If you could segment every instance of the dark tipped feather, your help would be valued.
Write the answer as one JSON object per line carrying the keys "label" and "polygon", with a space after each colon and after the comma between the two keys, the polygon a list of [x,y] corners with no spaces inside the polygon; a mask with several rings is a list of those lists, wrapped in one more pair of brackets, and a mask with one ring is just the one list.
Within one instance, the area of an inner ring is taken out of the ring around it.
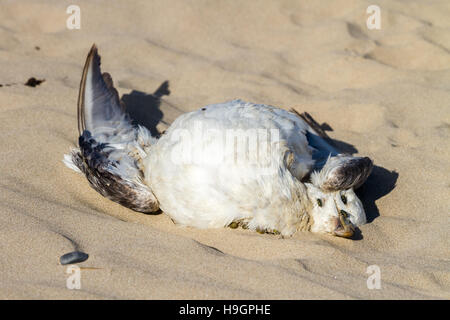
{"label": "dark tipped feather", "polygon": [[321,125],[314,120],[310,114],[306,112],[300,113],[294,109],[292,107],[290,111],[294,113],[299,117],[305,121],[317,134],[319,136],[322,138],[326,139],[329,141],[331,140],[324,130],[323,130]]}
{"label": "dark tipped feather", "polygon": [[72,161],[85,175],[93,189],[105,197],[126,207],[136,211],[148,213],[159,210],[159,205],[151,191],[147,186],[137,181],[127,180],[119,175],[113,173],[113,168],[117,166],[117,162],[111,161],[108,158],[111,149],[106,143],[99,143],[93,139],[89,131],[84,131],[79,140],[80,152],[76,152],[72,154]]}
{"label": "dark tipped feather", "polygon": [[77,109],[78,131],[80,136],[85,129],[85,123],[84,118],[85,120],[84,109],[84,98],[86,79],[88,71],[89,65],[91,64],[93,55],[94,55],[94,50],[96,50],[96,46],[94,43],[87,56],[83,70],[82,76],[80,81],[80,85],[78,98],[77,105]]}
{"label": "dark tipped feather", "polygon": [[[107,198],[133,210],[141,212],[153,212],[159,210],[159,204],[149,187],[142,182],[144,175],[136,163],[140,160],[130,155],[131,148],[140,148],[136,143],[138,131],[131,123],[125,113],[117,91],[114,87],[111,76],[107,73],[101,73],[100,66],[100,57],[97,52],[97,47],[93,45],[87,57],[81,80],[78,101],[78,111],[79,151],[72,152],[72,163],[84,173],[90,184],[95,190]],[[118,149],[112,145],[122,145]],[[97,137],[101,137],[101,141],[96,141]],[[124,165],[125,169],[120,166]]]}

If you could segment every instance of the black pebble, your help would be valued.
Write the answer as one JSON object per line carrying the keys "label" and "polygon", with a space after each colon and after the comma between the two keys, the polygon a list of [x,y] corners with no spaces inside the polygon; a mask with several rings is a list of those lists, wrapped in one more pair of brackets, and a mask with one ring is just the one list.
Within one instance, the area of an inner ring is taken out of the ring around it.
{"label": "black pebble", "polygon": [[75,263],[79,263],[84,261],[88,259],[89,255],[85,253],[79,251],[75,251],[73,252],[67,253],[60,257],[60,263],[63,265],[71,264]]}

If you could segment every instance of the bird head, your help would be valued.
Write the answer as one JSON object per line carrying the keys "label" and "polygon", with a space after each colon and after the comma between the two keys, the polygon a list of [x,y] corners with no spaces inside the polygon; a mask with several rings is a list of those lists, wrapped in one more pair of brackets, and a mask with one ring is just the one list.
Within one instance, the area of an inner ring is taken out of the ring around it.
{"label": "bird head", "polygon": [[310,203],[310,207],[309,214],[312,219],[311,232],[326,233],[337,236],[349,238],[353,236],[355,228],[366,223],[366,215],[362,203],[355,193],[353,189],[341,190],[330,192],[325,192],[313,184],[306,183],[307,192]]}
{"label": "bird head", "polygon": [[306,183],[307,194],[310,201],[310,207],[309,214],[313,221],[311,228],[311,232],[326,233],[338,236],[349,238],[353,236],[355,228],[366,223],[366,215],[362,203],[353,190],[362,185],[370,174],[373,166],[372,161],[366,157],[355,157],[343,155],[339,155],[328,159],[321,171],[311,173],[311,183]]}

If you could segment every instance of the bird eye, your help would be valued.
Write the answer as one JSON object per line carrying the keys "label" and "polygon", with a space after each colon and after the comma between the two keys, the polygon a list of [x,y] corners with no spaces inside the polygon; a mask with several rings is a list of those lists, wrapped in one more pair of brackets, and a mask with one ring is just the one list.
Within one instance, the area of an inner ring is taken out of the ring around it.
{"label": "bird eye", "polygon": [[348,213],[346,211],[342,210],[340,210],[341,215],[345,218],[348,218]]}
{"label": "bird eye", "polygon": [[347,197],[345,195],[341,195],[341,199],[344,204],[347,204]]}
{"label": "bird eye", "polygon": [[317,203],[319,207],[322,207],[323,204],[321,199],[317,199]]}

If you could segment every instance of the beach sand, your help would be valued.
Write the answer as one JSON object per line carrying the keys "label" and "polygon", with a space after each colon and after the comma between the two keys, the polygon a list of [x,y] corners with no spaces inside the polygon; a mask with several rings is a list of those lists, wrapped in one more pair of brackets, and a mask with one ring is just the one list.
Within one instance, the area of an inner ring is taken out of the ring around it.
{"label": "beach sand", "polygon": [[[450,109],[450,1],[378,1],[381,11],[381,30],[369,30],[366,25],[368,1],[79,1],[75,2],[81,7],[81,30],[68,30],[66,8],[73,3],[65,1],[4,1],[0,2],[0,151],[0,229],[0,298],[5,299],[116,299],[450,299],[449,209]],[[146,215],[129,210],[104,198],[90,188],[86,179],[63,165],[62,158],[77,141],[76,107],[80,77],[86,56],[93,42],[99,47],[103,70],[111,73],[120,95],[136,119],[163,132],[178,115],[207,105],[237,98],[310,113],[320,123],[326,122],[333,130],[327,132],[345,151],[372,158],[375,165],[372,175],[359,191],[369,219],[358,241],[302,232],[286,239],[239,229],[202,230],[178,227],[165,215]],[[81,264],[81,290],[69,290],[66,286],[66,267],[59,264],[60,255],[79,249],[89,254],[89,259]],[[369,289],[367,267],[377,265],[381,273],[381,289]],[[160,97],[155,92],[166,80],[171,92]],[[22,85],[31,77],[46,80],[36,87]]]}

